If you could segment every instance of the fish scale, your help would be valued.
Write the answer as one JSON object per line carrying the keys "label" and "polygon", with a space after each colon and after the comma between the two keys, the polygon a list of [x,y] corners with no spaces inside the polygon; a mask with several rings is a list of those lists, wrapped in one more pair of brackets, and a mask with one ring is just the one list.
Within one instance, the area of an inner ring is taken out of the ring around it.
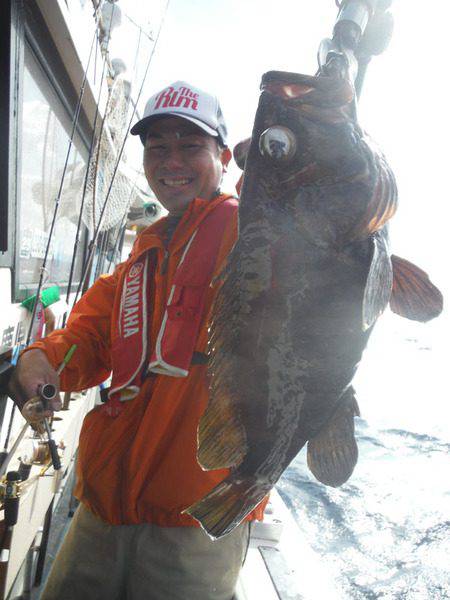
{"label": "fish scale", "polygon": [[394,176],[384,157],[357,124],[353,101],[354,92],[350,81],[269,71],[263,78],[262,91],[246,160],[239,212],[239,235],[226,266],[212,315],[209,344],[210,401],[198,427],[198,462],[204,469],[230,468],[230,474],[206,496],[186,509],[214,540],[233,530],[263,499],[301,448],[308,442],[308,464],[315,477],[329,485],[338,486],[349,478],[357,461],[357,448],[354,436],[354,416],[360,414],[351,383],[376,320],[391,299],[394,263],[402,276],[397,287],[403,296],[394,303],[400,315],[425,320],[437,315],[442,307],[442,298],[423,272],[403,259],[390,260],[386,223],[397,209],[397,193]]}

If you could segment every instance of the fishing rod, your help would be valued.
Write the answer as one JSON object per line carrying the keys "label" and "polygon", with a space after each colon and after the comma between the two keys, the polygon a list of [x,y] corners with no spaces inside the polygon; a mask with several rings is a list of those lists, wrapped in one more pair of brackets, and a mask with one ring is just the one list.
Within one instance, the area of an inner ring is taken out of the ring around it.
{"label": "fishing rod", "polygon": [[[96,205],[97,183],[97,173],[95,173],[92,192],[92,226],[94,233],[93,239],[89,242],[88,249],[88,255],[83,267],[82,272],[75,296],[73,305],[77,302],[80,291],[84,293],[88,286],[88,281],[90,277],[92,265],[89,259],[91,258],[91,252],[94,253],[96,249],[97,238],[95,237],[96,227],[95,216],[96,218]],[[112,86],[109,91],[105,111],[105,119],[102,121],[97,141],[97,149],[95,161],[96,169],[97,171],[100,157],[101,145],[103,139],[106,116],[109,110],[110,103],[112,98]],[[111,185],[114,181],[116,170],[115,168],[112,176]],[[105,198],[105,204],[108,199],[108,194]]]}
{"label": "fishing rod", "polygon": [[367,67],[372,57],[381,53],[388,47],[393,31],[393,16],[389,11],[393,0],[334,0],[339,10],[332,37],[322,40],[318,52],[319,74],[341,77],[350,76],[355,85],[356,97],[360,97]]}
{"label": "fishing rod", "polygon": [[[72,121],[71,133],[62,173],[58,192],[55,203],[52,220],[40,273],[35,299],[32,308],[30,321],[24,346],[28,346],[30,343],[35,323],[37,310],[41,303],[40,298],[44,282],[44,278],[47,273],[46,267],[50,250],[55,225],[61,197],[70,154],[81,109],[87,78],[87,73],[92,58],[92,54],[96,38],[96,32],[92,39],[87,64],[82,81]],[[9,437],[14,419],[16,410],[14,404],[9,420],[6,444],[9,442]],[[94,13],[94,17],[97,21],[98,12],[102,3],[100,3]],[[7,445],[5,445],[3,456],[7,450]]]}
{"label": "fishing rod", "polygon": [[[74,249],[72,257],[66,295],[66,304],[68,304],[71,294],[77,254],[80,242],[80,238],[82,219],[87,191],[87,187],[91,164],[95,141],[97,124],[99,113],[100,102],[103,88],[108,60],[108,49],[111,36],[111,30],[115,5],[113,5],[113,10],[109,26],[108,40],[103,62],[102,70],[94,120],[85,174],[83,183],[83,187],[74,245]],[[62,322],[62,327],[64,327],[67,319],[68,311],[65,311]],[[105,112],[106,116],[110,96],[109,92]]]}
{"label": "fishing rod", "polygon": [[122,239],[126,228],[126,223],[127,213],[126,211],[119,225],[117,235],[111,251],[111,254],[107,268],[107,272],[109,273],[109,271],[117,253],[121,239]]}
{"label": "fishing rod", "polygon": [[[121,221],[119,225],[117,235],[113,247],[107,269],[108,274],[119,247],[120,241],[122,239],[126,229],[126,223],[128,211],[126,211],[123,216]],[[135,188],[137,187],[137,181],[139,174],[136,177],[134,182],[130,191],[130,198],[131,198]]]}
{"label": "fishing rod", "polygon": [[[99,245],[97,246],[98,250],[98,256],[100,257],[104,254],[106,249],[108,245],[110,234],[110,230],[106,231],[103,231],[99,237],[100,241]],[[98,259],[96,264],[94,276],[95,281],[101,274],[101,261]]]}
{"label": "fishing rod", "polygon": [[[24,403],[23,414],[27,419],[12,447],[0,466],[0,499],[4,513],[4,519],[0,523],[0,598],[4,598],[13,530],[18,520],[20,494],[32,483],[44,475],[52,465],[55,473],[61,477],[62,467],[57,446],[51,432],[51,426],[46,417],[42,417],[42,412],[47,409],[47,404],[57,395],[57,388],[51,384],[45,384],[39,387],[38,395]],[[29,479],[28,477],[31,466],[22,461],[18,471],[7,471],[9,463],[30,425],[41,435],[40,425],[42,421],[47,438],[46,444],[49,454],[46,464],[40,472]],[[41,544],[39,549],[38,566],[43,564],[51,520],[52,509],[54,501],[53,497],[46,515]],[[71,359],[77,347],[72,345],[57,370],[58,376]],[[58,491],[56,485],[54,492]],[[25,470],[23,466],[29,466]]]}
{"label": "fishing rod", "polygon": [[97,244],[98,238],[105,213],[111,193],[113,185],[128,137],[129,132],[136,113],[136,107],[140,99],[151,63],[157,46],[168,9],[171,0],[167,0],[156,38],[149,58],[147,62],[145,70],[140,87],[136,101],[132,103],[133,107],[132,113],[128,123],[126,131],[116,161],[112,175],[105,198],[94,233],[83,269],[76,295],[74,303],[76,302],[87,277]]}
{"label": "fishing rod", "polygon": [[[93,238],[90,244],[89,254],[85,262],[74,302],[75,304],[89,268],[93,256],[101,225],[107,203],[111,194],[112,187],[124,149],[127,138],[136,110],[134,105],[133,110],[116,163],[98,222]],[[38,558],[38,566],[36,570],[35,585],[39,585],[41,581],[46,551],[48,537],[51,524],[52,514],[52,504],[47,511],[44,527],[44,534]],[[147,75],[160,35],[170,2],[170,0],[167,0],[164,12],[151,54],[148,61],[142,81],[137,100],[138,102],[143,90],[143,88]]]}
{"label": "fishing rod", "polygon": [[[59,187],[56,199],[52,220],[45,251],[42,265],[40,269],[40,275],[36,295],[36,300],[33,306],[30,323],[26,339],[26,345],[28,346],[30,342],[40,296],[42,289],[52,239],[57,216],[61,198],[70,155],[82,105],[87,79],[87,73],[89,68],[96,39],[97,39],[97,27],[96,29],[91,44],[86,68],[83,77],[72,122],[72,126],[70,136]],[[95,15],[97,16],[100,5],[98,5]]]}
{"label": "fishing rod", "polygon": [[[34,303],[32,308],[30,321],[24,346],[29,346],[34,328],[38,307],[41,303],[40,299],[45,276],[47,272],[47,263],[64,184],[73,142],[79,119],[87,80],[87,74],[92,58],[93,50],[97,36],[97,26],[90,47],[89,54],[72,120],[72,125],[62,173],[54,208],[53,215],[42,264]],[[12,537],[12,531],[17,521],[18,503],[18,495],[14,492],[20,479],[20,475],[10,471],[6,476],[7,480],[4,502],[5,516],[3,523],[4,530],[0,544],[0,553],[4,560],[0,560],[2,574],[0,588],[5,588],[9,559],[9,549]],[[7,438],[2,456],[2,464],[5,465],[17,445],[17,439],[12,449],[7,453],[8,443],[16,411],[16,406],[14,403],[9,420]],[[101,3],[100,2],[94,13],[96,22]],[[24,426],[19,436],[19,442],[28,427]],[[14,505],[12,513],[8,506]],[[8,517],[7,512],[13,515]],[[10,494],[8,490],[12,490]]]}

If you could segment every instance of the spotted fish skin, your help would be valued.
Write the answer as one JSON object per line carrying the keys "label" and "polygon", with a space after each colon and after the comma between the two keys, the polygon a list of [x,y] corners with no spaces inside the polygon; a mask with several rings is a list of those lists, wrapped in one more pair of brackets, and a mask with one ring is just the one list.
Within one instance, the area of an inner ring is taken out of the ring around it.
{"label": "spotted fish skin", "polygon": [[[239,236],[224,273],[224,281],[214,307],[210,333],[210,401],[199,427],[198,461],[204,469],[231,468],[230,475],[206,497],[187,509],[213,538],[221,537],[238,525],[272,487],[306,442],[322,431],[349,396],[350,385],[374,324],[389,300],[392,284],[392,270],[388,254],[386,223],[396,210],[397,195],[394,177],[382,154],[376,149],[357,123],[353,102],[354,92],[350,82],[271,71],[263,77],[262,90],[246,164],[239,210]],[[282,126],[295,135],[296,153],[289,161],[261,153],[261,136],[270,128]]]}

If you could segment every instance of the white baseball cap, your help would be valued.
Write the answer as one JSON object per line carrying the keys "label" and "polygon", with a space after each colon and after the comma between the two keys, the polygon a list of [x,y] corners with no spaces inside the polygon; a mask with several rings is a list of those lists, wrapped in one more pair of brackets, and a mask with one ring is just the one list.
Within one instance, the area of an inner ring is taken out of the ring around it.
{"label": "white baseball cap", "polygon": [[173,83],[151,97],[146,104],[142,119],[133,126],[129,132],[133,135],[140,135],[142,143],[144,144],[147,130],[150,123],[158,117],[170,115],[177,116],[192,122],[213,137],[218,137],[223,145],[227,146],[227,129],[217,97],[207,93],[183,81]]}

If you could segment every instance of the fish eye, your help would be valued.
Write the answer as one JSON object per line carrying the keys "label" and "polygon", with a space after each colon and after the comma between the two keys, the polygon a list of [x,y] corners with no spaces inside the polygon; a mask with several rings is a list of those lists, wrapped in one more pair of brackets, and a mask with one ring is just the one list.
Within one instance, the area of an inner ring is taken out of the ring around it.
{"label": "fish eye", "polygon": [[265,130],[261,135],[259,141],[259,148],[262,155],[268,158],[281,162],[281,161],[285,162],[291,159],[296,154],[297,144],[294,133],[289,129],[283,126],[274,125]]}

